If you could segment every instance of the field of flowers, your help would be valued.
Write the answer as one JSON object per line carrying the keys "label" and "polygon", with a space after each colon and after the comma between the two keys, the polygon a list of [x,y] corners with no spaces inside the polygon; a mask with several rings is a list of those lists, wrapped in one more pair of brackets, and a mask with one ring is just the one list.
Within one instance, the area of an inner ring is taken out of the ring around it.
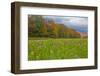
{"label": "field of flowers", "polygon": [[37,37],[37,39],[31,38],[29,38],[28,43],[28,59],[29,61],[34,60],[47,60],[62,59],[74,59],[83,58],[87,58],[88,56],[88,46],[87,39],[85,38],[75,38],[69,39],[59,38],[55,39],[51,38],[48,38],[44,39],[46,38],[41,39],[43,38],[38,39]]}

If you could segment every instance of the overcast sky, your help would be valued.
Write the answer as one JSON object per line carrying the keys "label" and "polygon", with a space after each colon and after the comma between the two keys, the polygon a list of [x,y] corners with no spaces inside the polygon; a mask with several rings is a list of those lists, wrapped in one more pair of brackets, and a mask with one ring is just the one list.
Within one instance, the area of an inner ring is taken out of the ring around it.
{"label": "overcast sky", "polygon": [[63,24],[68,27],[75,29],[76,31],[83,32],[87,32],[88,30],[88,17],[80,17],[76,16],[78,17],[74,16],[68,16],[64,17],[60,16],[42,16],[46,19],[53,19],[56,23]]}

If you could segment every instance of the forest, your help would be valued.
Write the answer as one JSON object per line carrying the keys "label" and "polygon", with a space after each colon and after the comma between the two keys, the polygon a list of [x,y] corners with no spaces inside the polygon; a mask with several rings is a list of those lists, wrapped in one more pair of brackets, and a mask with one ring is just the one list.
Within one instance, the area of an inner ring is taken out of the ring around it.
{"label": "forest", "polygon": [[57,23],[52,19],[46,19],[42,17],[44,16],[36,15],[29,15],[28,18],[28,36],[31,37],[43,37],[58,38],[80,38],[81,36],[79,31],[78,33],[75,29],[71,28],[68,27],[63,24]]}

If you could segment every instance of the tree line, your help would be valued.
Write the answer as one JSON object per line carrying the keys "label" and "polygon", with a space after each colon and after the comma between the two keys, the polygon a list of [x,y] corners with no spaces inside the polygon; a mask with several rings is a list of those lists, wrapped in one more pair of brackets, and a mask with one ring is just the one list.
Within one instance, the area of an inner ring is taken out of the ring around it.
{"label": "tree line", "polygon": [[69,28],[63,24],[59,24],[55,22],[55,21],[51,19],[46,19],[42,17],[44,16],[37,16],[31,15],[29,16],[28,17],[28,36],[31,37],[44,37],[59,38],[77,38],[81,37],[80,33],[75,30],[71,28]]}

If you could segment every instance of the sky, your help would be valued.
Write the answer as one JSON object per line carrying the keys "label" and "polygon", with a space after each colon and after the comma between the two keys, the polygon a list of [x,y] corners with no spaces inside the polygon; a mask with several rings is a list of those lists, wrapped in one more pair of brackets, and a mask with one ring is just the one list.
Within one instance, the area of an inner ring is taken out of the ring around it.
{"label": "sky", "polygon": [[79,32],[88,32],[88,17],[84,17],[74,16],[43,16],[43,18],[47,19],[51,19],[55,21],[56,23],[63,24],[68,27],[71,28],[72,28]]}

